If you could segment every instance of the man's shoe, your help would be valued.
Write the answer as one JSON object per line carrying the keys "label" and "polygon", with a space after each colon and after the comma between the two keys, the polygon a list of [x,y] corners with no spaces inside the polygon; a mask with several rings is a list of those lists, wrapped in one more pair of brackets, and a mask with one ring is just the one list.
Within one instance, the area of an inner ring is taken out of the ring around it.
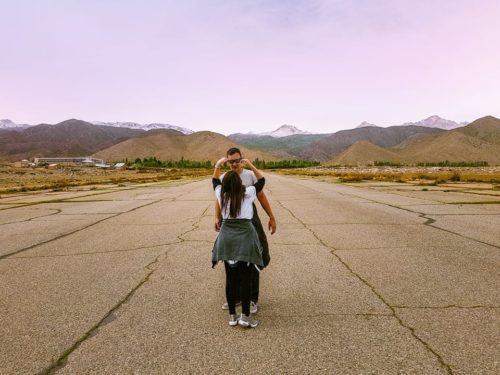
{"label": "man's shoe", "polygon": [[229,317],[229,326],[234,326],[238,325],[239,317],[239,315],[235,314],[230,314]]}
{"label": "man's shoe", "polygon": [[[222,310],[229,310],[229,306],[227,302],[225,302],[222,306]],[[241,301],[237,301],[235,305],[236,306],[237,306],[241,305]]]}
{"label": "man's shoe", "polygon": [[251,301],[250,304],[250,313],[252,314],[256,314],[258,311],[258,303],[253,301]]}
{"label": "man's shoe", "polygon": [[257,327],[258,323],[258,321],[254,319],[253,318],[251,314],[249,315],[251,316],[246,316],[245,314],[241,314],[241,316],[238,322],[239,324],[240,325],[244,327],[249,327],[253,328]]}

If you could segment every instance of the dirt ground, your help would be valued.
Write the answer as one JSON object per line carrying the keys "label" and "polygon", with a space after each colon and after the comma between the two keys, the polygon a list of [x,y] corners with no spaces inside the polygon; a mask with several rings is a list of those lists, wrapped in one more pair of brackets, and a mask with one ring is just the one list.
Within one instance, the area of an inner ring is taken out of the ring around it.
{"label": "dirt ground", "polygon": [[279,174],[290,176],[302,177],[326,182],[351,184],[355,186],[364,186],[396,189],[401,190],[433,191],[437,190],[444,191],[459,191],[492,195],[500,195],[500,167],[403,167],[399,168],[393,167],[318,167],[312,168],[281,170],[275,171]]}
{"label": "dirt ground", "polygon": [[59,191],[68,190],[73,190],[76,188],[95,189],[96,185],[111,184],[123,186],[129,183],[144,183],[171,180],[189,179],[208,176],[213,172],[211,170],[201,169],[183,169],[167,168],[148,170],[132,170],[120,169],[116,170],[108,169],[100,169],[93,167],[72,167],[68,166],[64,167],[50,168],[39,167],[35,168],[28,167],[24,168],[5,164],[0,166],[0,194],[4,194],[43,190]]}
{"label": "dirt ground", "polygon": [[[500,167],[464,167],[460,168],[438,167],[406,167],[402,168],[388,167],[318,167],[314,168],[266,170],[268,172],[292,176],[312,178],[321,181],[369,185],[393,186],[394,183],[402,190],[454,190],[477,192],[495,195],[500,195]],[[129,183],[147,183],[163,181],[199,178],[208,176],[212,173],[212,169],[186,169],[164,168],[145,170],[114,170],[110,169],[106,170],[93,167],[69,167],[47,168],[15,167],[11,164],[0,164],[0,194],[5,195],[16,193],[42,190],[49,191],[86,190],[93,190],[102,185],[125,186]]]}

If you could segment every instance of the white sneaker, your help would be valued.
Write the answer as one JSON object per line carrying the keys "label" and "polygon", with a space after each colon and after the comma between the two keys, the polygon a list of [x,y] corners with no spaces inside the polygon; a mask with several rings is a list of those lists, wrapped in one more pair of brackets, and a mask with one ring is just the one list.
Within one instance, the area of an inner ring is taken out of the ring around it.
{"label": "white sneaker", "polygon": [[258,303],[256,302],[251,301],[250,304],[250,313],[252,314],[256,314],[258,311]]}
{"label": "white sneaker", "polygon": [[230,314],[229,319],[229,326],[234,326],[238,325],[239,317],[239,315],[235,314]]}
{"label": "white sneaker", "polygon": [[244,327],[249,327],[253,328],[257,327],[258,323],[258,321],[254,319],[253,318],[251,314],[249,315],[251,316],[246,316],[245,314],[241,314],[241,316],[238,322],[238,324]]}

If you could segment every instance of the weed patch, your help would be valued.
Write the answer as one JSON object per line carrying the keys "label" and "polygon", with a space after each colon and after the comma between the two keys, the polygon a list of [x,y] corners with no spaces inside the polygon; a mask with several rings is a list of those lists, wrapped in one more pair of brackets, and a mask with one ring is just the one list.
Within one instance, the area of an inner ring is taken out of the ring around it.
{"label": "weed patch", "polygon": [[48,170],[44,168],[17,168],[9,166],[0,166],[0,193],[15,193],[42,190],[59,191],[63,191],[73,187],[78,187],[92,185],[89,190],[97,190],[97,185],[106,184],[116,184],[124,188],[126,182],[135,183],[142,183],[157,182],[167,180],[178,180],[184,178],[192,178],[207,177],[212,173],[212,169],[162,168],[154,168],[154,170],[103,170],[87,167],[77,168],[71,167],[52,170]]}

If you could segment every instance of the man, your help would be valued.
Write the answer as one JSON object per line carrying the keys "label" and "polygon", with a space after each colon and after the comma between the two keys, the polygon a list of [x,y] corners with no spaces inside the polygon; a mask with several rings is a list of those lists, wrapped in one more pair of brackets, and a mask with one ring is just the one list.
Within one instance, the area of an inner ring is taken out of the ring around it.
{"label": "man", "polygon": [[[236,171],[240,176],[245,187],[254,185],[257,181],[253,172],[247,169],[242,168],[241,163],[242,156],[241,151],[237,148],[232,148],[227,151],[227,160],[232,170]],[[256,230],[263,248],[264,267],[268,265],[270,260],[268,243],[266,235],[257,212],[255,204],[253,206],[253,217],[252,222]],[[254,268],[251,277],[251,313],[254,314],[258,311],[259,286],[259,277],[260,273]],[[270,205],[264,191],[261,191],[256,195],[262,207],[269,217],[268,228],[273,235],[276,231],[276,221]],[[219,232],[221,223],[221,212],[217,200],[215,203],[215,230]],[[227,303],[223,303],[222,309],[228,309]]]}

